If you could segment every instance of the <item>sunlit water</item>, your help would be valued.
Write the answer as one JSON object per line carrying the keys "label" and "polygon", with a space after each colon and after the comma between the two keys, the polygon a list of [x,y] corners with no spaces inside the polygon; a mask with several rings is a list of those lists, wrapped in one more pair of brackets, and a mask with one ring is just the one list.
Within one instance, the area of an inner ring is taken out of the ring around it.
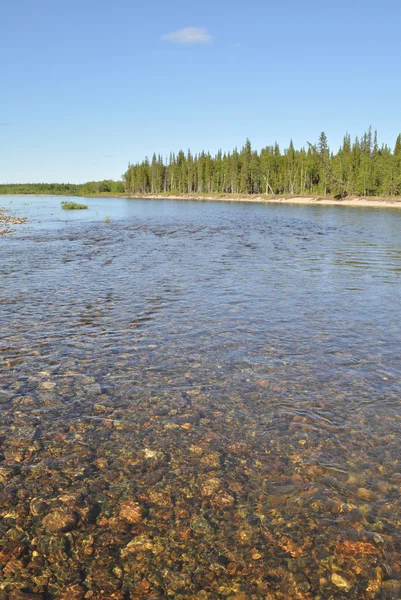
{"label": "sunlit water", "polygon": [[[88,199],[88,211],[61,212],[59,198],[2,197],[0,205],[29,220],[10,237],[0,236],[0,593],[18,589],[51,598],[197,598],[202,599],[401,598],[401,210],[110,199]],[[71,517],[67,525],[49,526],[49,515]]]}

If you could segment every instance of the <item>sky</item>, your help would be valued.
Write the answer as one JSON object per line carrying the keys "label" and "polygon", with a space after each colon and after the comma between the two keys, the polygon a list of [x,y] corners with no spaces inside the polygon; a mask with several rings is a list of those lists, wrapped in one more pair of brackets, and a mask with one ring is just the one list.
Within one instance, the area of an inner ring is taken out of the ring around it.
{"label": "sky", "polygon": [[400,40],[401,6],[400,0],[275,0],[233,0],[171,1],[103,0],[2,0],[0,50],[0,182],[77,182],[120,178],[129,165],[155,153],[165,156],[171,151],[230,150],[241,147],[248,137],[256,149],[278,142],[283,150],[292,138],[296,148],[316,142],[321,131],[327,134],[331,150],[337,151],[346,130],[354,137],[362,134],[370,125],[379,132],[379,140],[392,146],[401,130],[401,49]]}

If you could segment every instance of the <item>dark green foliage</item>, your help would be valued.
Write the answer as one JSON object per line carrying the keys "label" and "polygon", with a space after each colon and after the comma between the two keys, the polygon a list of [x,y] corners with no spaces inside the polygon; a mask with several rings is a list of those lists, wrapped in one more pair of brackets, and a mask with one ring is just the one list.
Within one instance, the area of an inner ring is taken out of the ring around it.
{"label": "dark green foliage", "polygon": [[62,202],[61,203],[61,208],[64,210],[77,210],[88,209],[88,205],[81,204],[74,202],[68,201],[70,202],[64,201]]}
{"label": "dark green foliage", "polygon": [[170,193],[174,194],[197,193],[295,195],[320,195],[329,194],[341,197],[349,195],[378,196],[388,196],[401,195],[401,134],[397,139],[393,153],[385,144],[379,147],[376,133],[371,128],[352,144],[349,134],[345,135],[342,145],[336,154],[331,154],[326,134],[322,132],[316,145],[308,144],[308,149],[296,150],[291,140],[288,148],[282,152],[277,144],[263,148],[260,152],[254,151],[248,139],[242,149],[227,153],[220,151],[213,157],[208,153],[202,152],[193,156],[189,150],[186,155],[181,149],[177,154],[171,153],[167,161],[153,153],[152,162],[147,159],[135,165],[129,165],[125,175],[125,191],[129,194],[142,193]]}
{"label": "dark green foliage", "polygon": [[82,184],[43,183],[11,184],[0,184],[0,194],[27,194],[71,196],[86,196],[104,194],[117,194],[124,193],[124,182],[120,181],[105,180],[100,182],[89,182]]}
{"label": "dark green foliage", "polygon": [[27,183],[25,184],[0,184],[0,194],[32,194],[55,195],[60,195],[64,196],[73,195],[79,195],[79,190],[80,186],[75,184],[49,183]]}

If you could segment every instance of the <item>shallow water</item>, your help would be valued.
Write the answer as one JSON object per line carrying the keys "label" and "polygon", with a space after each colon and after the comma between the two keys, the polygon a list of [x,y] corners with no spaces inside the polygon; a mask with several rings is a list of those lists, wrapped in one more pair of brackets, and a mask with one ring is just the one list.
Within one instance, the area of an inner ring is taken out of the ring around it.
{"label": "shallow water", "polygon": [[38,594],[38,598],[193,598],[206,599],[401,598],[401,349],[401,212],[395,210],[111,199],[88,199],[88,211],[61,212],[59,198],[2,197],[0,205],[30,220],[0,242],[0,599],[15,589]]}

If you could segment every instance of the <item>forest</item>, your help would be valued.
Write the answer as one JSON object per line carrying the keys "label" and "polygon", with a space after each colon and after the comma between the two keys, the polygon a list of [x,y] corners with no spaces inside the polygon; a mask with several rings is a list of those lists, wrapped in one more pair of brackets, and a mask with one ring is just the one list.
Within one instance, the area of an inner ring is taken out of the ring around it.
{"label": "forest", "polygon": [[132,194],[173,193],[267,194],[274,195],[329,195],[344,197],[349,195],[372,196],[401,196],[401,134],[397,137],[393,151],[388,145],[379,145],[376,133],[370,129],[352,142],[349,134],[345,135],[340,149],[335,154],[330,151],[326,134],[322,132],[317,143],[296,150],[291,140],[288,148],[282,151],[277,143],[265,147],[259,152],[253,149],[248,139],[243,147],[228,153],[220,151],[214,156],[203,151],[198,154],[185,153],[181,150],[165,159],[154,154],[151,160],[145,158],[142,162],[129,166],[124,176],[126,193]]}

